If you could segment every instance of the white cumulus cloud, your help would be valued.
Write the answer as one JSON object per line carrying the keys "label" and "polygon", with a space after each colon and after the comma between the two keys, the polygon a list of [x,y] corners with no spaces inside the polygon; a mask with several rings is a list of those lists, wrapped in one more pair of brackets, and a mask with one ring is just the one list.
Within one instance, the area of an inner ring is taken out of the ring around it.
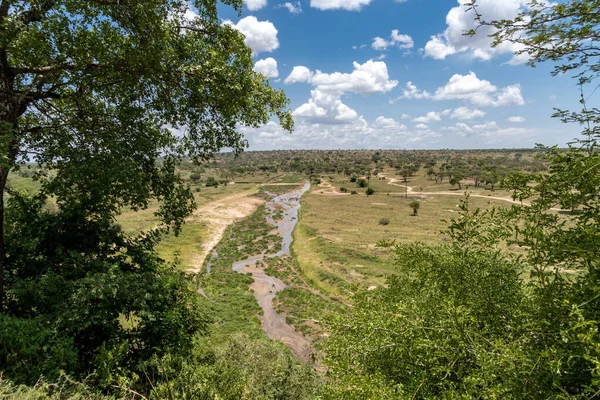
{"label": "white cumulus cloud", "polygon": [[403,93],[401,97],[400,95],[400,99],[427,99],[431,98],[431,94],[429,92],[425,91],[421,91],[417,88],[416,84],[415,86],[411,81],[407,82],[406,87],[403,91]]}
{"label": "white cumulus cloud", "polygon": [[510,122],[515,123],[522,123],[526,121],[527,120],[523,117],[519,116],[513,116],[506,119]]}
{"label": "white cumulus cloud", "polygon": [[299,82],[306,82],[310,83],[322,92],[332,93],[340,95],[344,93],[357,93],[361,94],[384,93],[389,91],[398,85],[398,81],[390,80],[386,64],[382,61],[377,61],[369,60],[363,64],[353,63],[354,71],[350,73],[332,72],[334,73],[325,73],[319,70],[313,72],[303,66],[296,66],[290,74],[285,80],[287,84]]}
{"label": "white cumulus cloud", "polygon": [[295,66],[292,71],[284,81],[285,84],[290,84],[302,82],[309,82],[312,78],[313,74],[307,67],[303,66]]}
{"label": "white cumulus cloud", "polygon": [[397,47],[401,49],[410,49],[414,47],[414,42],[411,36],[399,33],[399,30],[396,29],[392,31],[388,40],[380,37],[374,37],[371,47],[376,50],[384,50],[390,47]]}
{"label": "white cumulus cloud", "polygon": [[248,10],[253,11],[259,10],[267,5],[267,0],[244,0],[244,5],[245,3],[248,9]]}
{"label": "white cumulus cloud", "polygon": [[237,24],[233,24],[229,19],[223,23],[230,25],[237,30],[244,34],[246,45],[252,49],[253,53],[257,54],[263,52],[271,52],[279,47],[279,44],[277,36],[278,32],[274,25],[269,21],[259,21],[255,16],[249,16],[240,20]]}
{"label": "white cumulus cloud", "polygon": [[[519,45],[506,41],[495,48],[491,47],[492,38],[488,36],[496,31],[494,27],[488,26],[480,26],[475,36],[464,35],[465,31],[477,28],[475,10],[467,11],[468,7],[464,5],[465,0],[457,0],[458,6],[451,9],[446,16],[447,27],[445,31],[432,37],[424,49],[425,56],[437,59],[444,59],[452,54],[465,53],[474,58],[482,60],[489,60],[502,54],[511,54],[523,48]],[[478,0],[478,10],[486,20],[514,19],[518,13],[530,1],[526,0]],[[524,53],[518,56],[513,56],[508,64],[520,64],[528,61],[528,55]]]}
{"label": "white cumulus cloud", "polygon": [[275,8],[286,8],[290,13],[294,14],[298,14],[302,12],[302,9],[300,1],[295,2],[297,3],[286,2],[282,4],[280,4]]}
{"label": "white cumulus cloud", "polygon": [[364,6],[368,5],[373,0],[311,0],[310,3],[311,7],[316,8],[322,10],[326,10],[341,9],[349,11],[359,11]]}
{"label": "white cumulus cloud", "polygon": [[450,118],[454,119],[463,120],[470,120],[483,117],[486,115],[486,112],[473,108],[463,107],[459,107],[454,110],[450,116]]}
{"label": "white cumulus cloud", "polygon": [[254,68],[255,71],[264,75],[268,78],[277,78],[279,75],[277,64],[277,62],[274,58],[270,57],[269,58],[263,59],[256,62]]}
{"label": "white cumulus cloud", "polygon": [[308,102],[300,106],[292,112],[292,116],[314,124],[350,124],[364,121],[360,115],[354,110],[349,107],[342,102],[339,96],[325,93],[317,89],[311,90],[311,97]]}
{"label": "white cumulus cloud", "polygon": [[508,86],[500,90],[488,81],[479,79],[473,71],[466,75],[454,74],[445,86],[438,88],[433,97],[434,100],[463,100],[471,102],[474,106],[483,107],[488,106],[496,107],[507,106],[524,105],[525,103],[521,93],[520,84]]}
{"label": "white cumulus cloud", "polygon": [[413,122],[421,123],[425,123],[438,122],[442,120],[440,114],[432,111],[427,113],[427,115],[423,116],[413,119]]}

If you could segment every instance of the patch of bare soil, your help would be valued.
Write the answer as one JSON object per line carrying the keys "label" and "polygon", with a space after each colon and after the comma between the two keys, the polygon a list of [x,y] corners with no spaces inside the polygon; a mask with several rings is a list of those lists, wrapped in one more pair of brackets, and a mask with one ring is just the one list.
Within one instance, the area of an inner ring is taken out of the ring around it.
{"label": "patch of bare soil", "polygon": [[247,194],[238,194],[203,205],[196,210],[189,219],[195,221],[199,221],[207,223],[211,232],[210,238],[202,244],[202,251],[192,257],[192,262],[193,268],[188,272],[198,273],[201,271],[204,261],[211,250],[220,242],[227,227],[254,213],[259,206],[263,204],[266,200]]}

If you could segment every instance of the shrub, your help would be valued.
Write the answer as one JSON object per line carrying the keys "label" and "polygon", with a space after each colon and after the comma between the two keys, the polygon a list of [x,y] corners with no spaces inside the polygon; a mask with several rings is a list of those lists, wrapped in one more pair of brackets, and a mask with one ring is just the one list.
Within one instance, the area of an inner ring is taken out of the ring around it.
{"label": "shrub", "polygon": [[350,182],[352,183],[356,183],[357,181],[357,177],[353,176],[350,178]]}
{"label": "shrub", "polygon": [[390,221],[388,218],[381,218],[379,221],[379,225],[385,226],[389,225]]}
{"label": "shrub", "polygon": [[371,188],[368,188],[366,191],[366,195],[369,196],[373,195],[375,192],[375,190]]}
{"label": "shrub", "polygon": [[351,192],[352,195],[357,195],[358,193],[358,192],[354,190],[352,191]]}
{"label": "shrub", "polygon": [[356,182],[358,187],[364,188],[368,186],[367,181],[364,179],[358,179]]}
{"label": "shrub", "polygon": [[213,177],[208,177],[205,184],[206,187],[217,187],[219,186],[219,182]]}
{"label": "shrub", "polygon": [[195,182],[200,181],[201,179],[201,175],[197,173],[192,173],[190,176],[190,180],[194,181]]}
{"label": "shrub", "polygon": [[341,187],[340,190],[342,193],[347,193],[349,190],[345,187]]}

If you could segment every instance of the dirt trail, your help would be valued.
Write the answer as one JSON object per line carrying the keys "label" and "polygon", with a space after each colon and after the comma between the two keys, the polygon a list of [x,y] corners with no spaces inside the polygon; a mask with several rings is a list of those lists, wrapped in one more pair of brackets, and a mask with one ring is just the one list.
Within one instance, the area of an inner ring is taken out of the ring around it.
{"label": "dirt trail", "polygon": [[209,239],[202,244],[202,252],[193,256],[191,261],[193,268],[188,272],[198,273],[201,271],[204,261],[211,250],[220,242],[227,227],[236,222],[254,213],[259,206],[263,204],[265,200],[255,197],[249,192],[234,195],[206,204],[198,208],[191,216],[190,220],[208,223],[211,234]]}
{"label": "dirt trail", "polygon": [[[464,192],[462,191],[453,192],[449,191],[429,192],[417,192],[413,191],[413,187],[408,186],[404,184],[396,184],[403,181],[396,179],[390,178],[387,183],[394,186],[403,187],[403,188],[407,187],[408,189],[407,193],[413,195],[441,195],[464,196]],[[470,197],[475,197],[509,202],[515,204],[520,204],[520,202],[509,198],[483,195],[476,194],[469,192]]]}
{"label": "dirt trail", "polygon": [[307,182],[303,187],[276,197],[266,203],[266,209],[273,214],[278,211],[283,211],[281,219],[275,220],[271,217],[267,217],[267,221],[275,226],[278,233],[282,238],[282,249],[274,254],[261,254],[253,256],[245,260],[239,261],[232,265],[233,270],[240,273],[251,273],[254,281],[251,287],[257,300],[263,311],[261,327],[269,338],[280,341],[287,345],[295,356],[305,363],[310,359],[312,352],[311,342],[296,331],[286,321],[285,316],[277,314],[273,305],[273,301],[277,293],[287,288],[286,284],[279,279],[266,275],[260,262],[268,258],[282,257],[290,254],[290,247],[292,240],[292,233],[298,221],[298,211],[302,194],[308,190],[310,186]]}

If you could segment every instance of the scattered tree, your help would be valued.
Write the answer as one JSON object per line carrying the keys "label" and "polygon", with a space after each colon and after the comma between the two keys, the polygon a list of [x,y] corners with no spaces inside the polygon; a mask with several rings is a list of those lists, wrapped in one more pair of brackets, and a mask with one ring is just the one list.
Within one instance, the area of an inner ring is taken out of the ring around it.
{"label": "scattered tree", "polygon": [[413,202],[409,203],[409,207],[413,210],[413,216],[417,216],[418,210],[420,209],[421,203],[418,201],[411,201]]}

